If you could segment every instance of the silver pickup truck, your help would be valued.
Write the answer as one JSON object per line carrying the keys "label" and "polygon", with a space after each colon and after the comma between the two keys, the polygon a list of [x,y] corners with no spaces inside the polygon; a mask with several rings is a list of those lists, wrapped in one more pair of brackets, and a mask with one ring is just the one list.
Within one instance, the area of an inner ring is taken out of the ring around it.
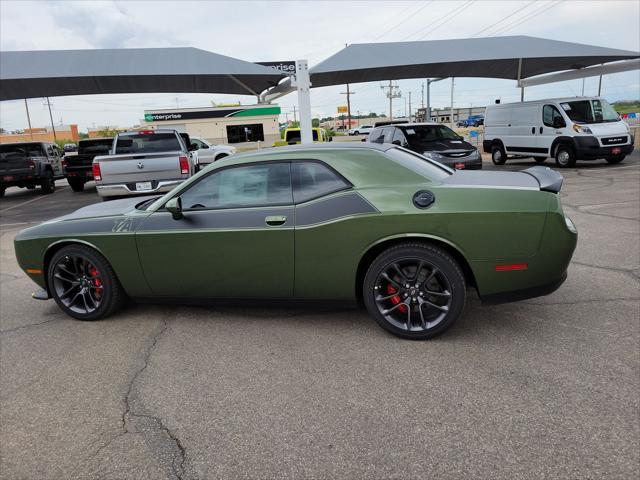
{"label": "silver pickup truck", "polygon": [[97,156],[93,159],[92,168],[98,194],[103,198],[167,192],[194,174],[194,167],[189,136],[167,129],[124,131],[116,135],[109,155]]}

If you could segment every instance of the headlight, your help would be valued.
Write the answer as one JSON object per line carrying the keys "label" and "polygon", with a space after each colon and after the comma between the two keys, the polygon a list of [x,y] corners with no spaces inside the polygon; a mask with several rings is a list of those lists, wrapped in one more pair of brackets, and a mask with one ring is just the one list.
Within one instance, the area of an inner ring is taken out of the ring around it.
{"label": "headlight", "polygon": [[427,151],[429,152],[424,152],[423,155],[424,156],[427,158],[438,161],[444,158],[443,156],[435,152],[433,152]]}
{"label": "headlight", "polygon": [[578,133],[592,134],[592,132],[590,128],[589,127],[576,124],[573,124],[573,130]]}
{"label": "headlight", "polygon": [[475,158],[480,158],[480,154],[478,150],[474,150],[470,155],[470,157]]}
{"label": "headlight", "polygon": [[577,230],[574,223],[572,221],[568,216],[565,216],[565,223],[569,231],[574,234],[577,234]]}

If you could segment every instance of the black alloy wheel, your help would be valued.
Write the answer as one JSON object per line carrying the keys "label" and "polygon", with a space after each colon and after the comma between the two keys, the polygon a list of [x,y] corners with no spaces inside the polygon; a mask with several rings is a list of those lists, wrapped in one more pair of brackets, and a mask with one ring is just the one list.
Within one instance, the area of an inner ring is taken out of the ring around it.
{"label": "black alloy wheel", "polygon": [[556,165],[562,168],[570,168],[575,167],[576,161],[575,154],[573,148],[567,145],[560,145],[557,149],[555,157]]}
{"label": "black alloy wheel", "polygon": [[461,314],[466,300],[466,287],[464,276],[455,260],[446,252],[437,247],[426,244],[417,243],[396,246],[382,253],[372,264],[365,278],[364,287],[364,300],[368,311],[381,326],[392,333],[403,338],[420,339],[430,338],[443,332],[450,327]]}
{"label": "black alloy wheel", "polygon": [[96,251],[83,245],[73,245],[61,249],[52,258],[47,271],[48,284],[49,290],[55,301],[65,313],[77,319],[84,320],[95,320],[108,316],[123,304],[125,295],[111,267],[103,256]]}

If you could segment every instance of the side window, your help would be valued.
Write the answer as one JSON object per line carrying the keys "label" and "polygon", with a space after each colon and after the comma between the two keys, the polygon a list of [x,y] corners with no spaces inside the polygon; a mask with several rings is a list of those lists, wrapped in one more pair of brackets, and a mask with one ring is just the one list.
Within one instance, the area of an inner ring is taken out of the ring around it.
{"label": "side window", "polygon": [[405,137],[401,129],[395,127],[392,142],[394,142],[398,141],[400,145],[406,145],[407,142]]}
{"label": "side window", "polygon": [[192,139],[192,142],[198,145],[199,149],[208,149],[209,147],[208,145],[201,141],[196,139]]}
{"label": "side window", "polygon": [[375,128],[373,129],[372,129],[369,135],[368,140],[370,142],[378,142],[381,137],[383,136],[382,131],[383,130],[379,128]]}
{"label": "side window", "polygon": [[395,127],[387,127],[383,129],[384,139],[384,143],[391,143],[394,135]]}
{"label": "side window", "polygon": [[332,193],[351,187],[346,181],[326,166],[322,164],[313,162],[292,162],[292,174],[294,182],[293,194],[295,203],[300,203]]}
{"label": "side window", "polygon": [[543,110],[543,122],[545,126],[552,127],[556,125],[560,125],[559,129],[560,128],[567,126],[560,112],[555,106],[551,105],[544,105]]}
{"label": "side window", "polygon": [[266,163],[225,169],[213,173],[203,178],[181,195],[183,209],[207,209],[252,207],[289,204],[293,202],[292,193],[290,167],[289,163]]}
{"label": "side window", "polygon": [[50,145],[48,145],[47,148],[47,154],[49,157],[53,157],[54,155],[53,147]]}

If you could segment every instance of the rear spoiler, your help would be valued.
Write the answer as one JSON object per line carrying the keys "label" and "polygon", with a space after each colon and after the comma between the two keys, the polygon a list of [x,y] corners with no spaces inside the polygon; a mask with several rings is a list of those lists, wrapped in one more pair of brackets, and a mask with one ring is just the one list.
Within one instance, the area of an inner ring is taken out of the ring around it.
{"label": "rear spoiler", "polygon": [[548,167],[536,166],[525,170],[521,172],[533,176],[538,182],[541,191],[546,191],[558,194],[561,189],[563,181],[563,176],[559,173]]}

